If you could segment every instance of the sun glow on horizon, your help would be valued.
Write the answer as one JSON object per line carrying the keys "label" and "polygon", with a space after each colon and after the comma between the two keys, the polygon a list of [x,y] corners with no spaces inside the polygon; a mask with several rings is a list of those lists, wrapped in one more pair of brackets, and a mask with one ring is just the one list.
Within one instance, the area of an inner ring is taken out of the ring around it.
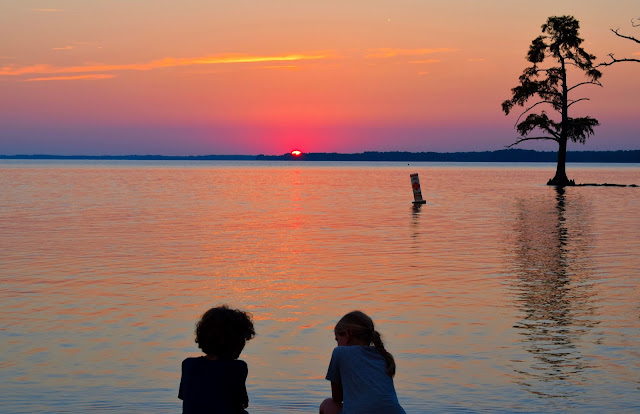
{"label": "sun glow on horizon", "polygon": [[[594,2],[567,0],[555,12],[540,7],[533,12],[518,2],[466,2],[464,9],[448,3],[434,9],[429,2],[411,2],[411,6],[373,2],[253,2],[249,9],[244,2],[210,2],[194,1],[157,3],[149,0],[104,2],[72,0],[64,2],[7,2],[0,7],[6,40],[0,53],[0,126],[0,154],[160,154],[164,155],[265,154],[296,161],[308,160],[318,153],[359,153],[367,151],[483,151],[503,148],[519,136],[514,124],[519,113],[506,117],[500,106],[527,66],[526,51],[550,13],[573,15],[580,21],[580,35],[588,44],[586,50],[605,62],[613,51],[617,58],[640,58],[638,43],[618,37],[608,29],[620,27],[620,34],[640,37],[635,3],[614,0],[615,7]],[[637,62],[603,68],[603,88],[576,88],[576,116],[594,116],[601,125],[580,150],[630,150],[639,148],[637,115],[640,84]],[[555,150],[553,142],[527,141],[522,149]],[[483,21],[481,27],[468,22]]]}

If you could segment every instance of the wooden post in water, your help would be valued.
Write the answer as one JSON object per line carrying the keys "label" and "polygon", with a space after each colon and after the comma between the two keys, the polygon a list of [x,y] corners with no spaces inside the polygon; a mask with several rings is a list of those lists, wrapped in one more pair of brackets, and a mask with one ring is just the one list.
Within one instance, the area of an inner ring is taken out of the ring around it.
{"label": "wooden post in water", "polygon": [[413,204],[424,204],[427,202],[422,197],[420,184],[419,181],[418,173],[412,173],[414,174],[410,174],[412,189],[413,189],[414,199]]}

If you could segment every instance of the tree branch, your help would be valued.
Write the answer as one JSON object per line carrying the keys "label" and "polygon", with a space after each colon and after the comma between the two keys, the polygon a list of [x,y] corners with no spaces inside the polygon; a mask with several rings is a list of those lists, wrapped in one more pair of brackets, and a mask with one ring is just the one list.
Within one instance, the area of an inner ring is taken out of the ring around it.
{"label": "tree branch", "polygon": [[552,68],[537,68],[532,67],[530,68],[524,69],[533,72],[537,73],[535,74],[542,72],[547,72],[547,73],[557,68],[550,67]]}
{"label": "tree branch", "polygon": [[525,141],[534,140],[552,140],[557,142],[558,141],[556,138],[548,137],[530,137],[526,138],[520,138],[516,140],[517,141],[505,147],[507,148],[511,148]]}
{"label": "tree branch", "polygon": [[[609,66],[615,63],[624,62],[633,62],[640,63],[640,59],[633,58],[615,59],[613,52],[608,55],[611,60],[610,62],[603,62],[595,66],[597,67],[602,66]],[[615,35],[622,38],[627,39],[640,44],[640,39],[633,36],[627,36],[619,33],[619,28],[617,29],[610,29]],[[640,27],[640,18],[637,19],[633,18],[631,20],[632,27]]]}
{"label": "tree branch", "polygon": [[522,117],[523,116],[528,112],[537,106],[541,104],[543,104],[547,103],[553,105],[553,102],[551,101],[546,100],[544,101],[540,101],[531,106],[525,110],[525,111],[520,114],[515,123],[514,126],[518,126],[517,125]]}
{"label": "tree branch", "polygon": [[568,108],[569,107],[574,104],[578,102],[586,100],[591,100],[588,98],[580,98],[580,99],[573,101],[572,102],[568,104]]}
{"label": "tree branch", "polygon": [[[626,36],[619,33],[619,28],[617,29],[610,29],[613,33],[622,38],[626,38],[625,39],[631,40],[637,43],[640,43],[640,40],[632,36]],[[633,26],[633,22],[632,20],[632,24]]]}
{"label": "tree branch", "polygon": [[585,82],[579,83],[567,89],[568,92],[580,86],[590,84],[591,84],[603,87],[602,86],[602,84],[600,82],[596,81],[589,81]]}
{"label": "tree branch", "polygon": [[630,58],[616,59],[613,54],[614,53],[610,53],[609,56],[612,60],[609,62],[603,62],[597,65],[596,66],[596,67],[603,66],[609,66],[615,64],[613,63],[626,62],[635,62],[640,63],[640,59]]}

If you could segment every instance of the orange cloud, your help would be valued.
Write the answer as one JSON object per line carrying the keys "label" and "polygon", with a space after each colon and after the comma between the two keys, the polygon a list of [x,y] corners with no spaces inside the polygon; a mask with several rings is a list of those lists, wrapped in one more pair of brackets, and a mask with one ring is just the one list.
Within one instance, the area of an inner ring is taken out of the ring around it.
{"label": "orange cloud", "polygon": [[64,10],[62,9],[44,8],[43,8],[33,8],[32,11],[41,12],[60,12]]}
{"label": "orange cloud", "polygon": [[412,49],[377,48],[379,49],[368,49],[369,54],[365,57],[370,58],[390,58],[400,56],[415,56],[439,53],[443,53],[454,52],[459,49],[447,48],[434,48]]}
{"label": "orange cloud", "polygon": [[466,60],[469,62],[483,62],[487,59],[481,58],[470,58]]}
{"label": "orange cloud", "polygon": [[95,74],[91,75],[84,75],[68,76],[50,77],[32,78],[23,80],[23,82],[51,81],[70,80],[88,80],[107,79],[115,77],[115,75],[109,74]]}
{"label": "orange cloud", "polygon": [[269,66],[261,66],[257,68],[259,69],[297,69],[298,67],[294,65],[271,65]]}
{"label": "orange cloud", "polygon": [[409,61],[410,64],[414,64],[431,63],[439,63],[442,61],[438,59],[427,59],[425,60],[421,60]]}
{"label": "orange cloud", "polygon": [[73,49],[73,47],[68,45],[64,47],[54,47],[53,50],[69,50]]}
{"label": "orange cloud", "polygon": [[269,56],[259,56],[240,54],[235,54],[219,55],[190,58],[174,58],[170,57],[152,61],[147,63],[140,63],[113,65],[94,65],[59,67],[46,64],[41,64],[22,67],[16,67],[10,66],[0,67],[0,76],[17,76],[31,74],[51,74],[74,73],[108,72],[117,71],[144,71],[162,68],[218,64],[245,63],[274,62],[282,62],[323,59],[331,57],[331,53],[325,52],[316,52],[305,54],[293,54]]}

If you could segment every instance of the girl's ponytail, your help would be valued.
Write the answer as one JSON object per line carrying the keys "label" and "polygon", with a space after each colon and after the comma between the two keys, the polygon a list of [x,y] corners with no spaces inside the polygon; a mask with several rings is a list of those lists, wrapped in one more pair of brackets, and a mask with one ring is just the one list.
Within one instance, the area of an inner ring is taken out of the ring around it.
{"label": "girl's ponytail", "polygon": [[374,324],[370,317],[360,311],[352,311],[344,316],[335,326],[334,331],[337,335],[348,332],[350,336],[368,345],[372,344],[375,348],[384,358],[386,362],[386,372],[390,377],[394,377],[396,370],[396,365],[393,356],[386,350],[382,341],[380,333],[375,330]]}
{"label": "girl's ponytail", "polygon": [[386,372],[389,376],[393,378],[395,374],[396,370],[396,366],[395,361],[392,355],[386,350],[382,341],[380,333],[374,330],[372,336],[372,342],[375,348],[384,358],[386,362],[387,367]]}

